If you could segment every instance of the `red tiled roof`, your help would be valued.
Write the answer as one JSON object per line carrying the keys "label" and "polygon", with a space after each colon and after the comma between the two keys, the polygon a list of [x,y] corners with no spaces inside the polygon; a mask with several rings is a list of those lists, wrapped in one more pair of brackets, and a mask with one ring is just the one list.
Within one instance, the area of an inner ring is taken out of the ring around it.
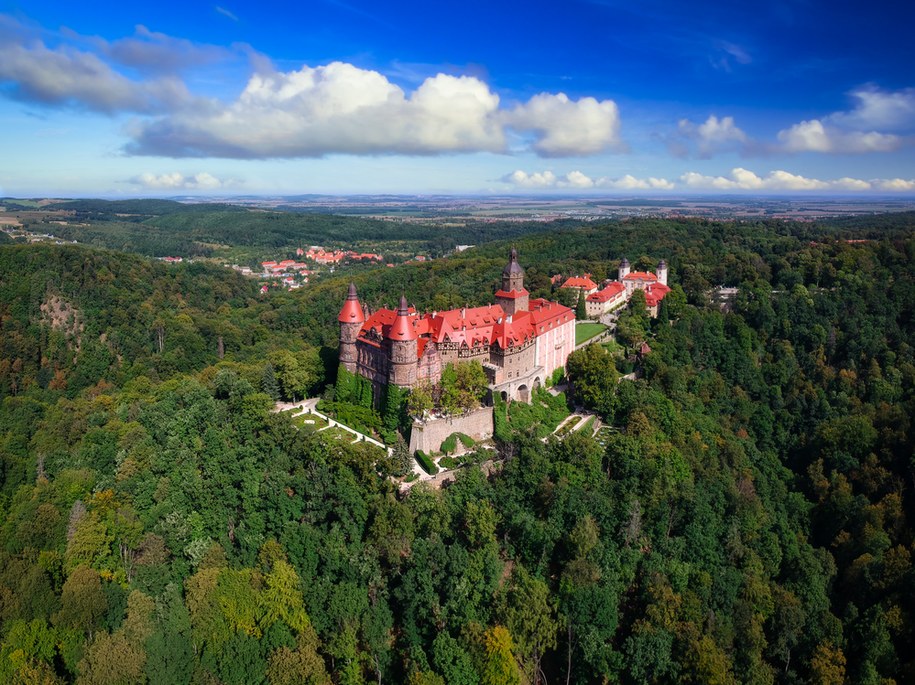
{"label": "red tiled roof", "polygon": [[565,288],[580,288],[586,290],[591,290],[596,288],[597,284],[593,282],[590,278],[584,277],[571,277],[560,287]]}
{"label": "red tiled roof", "polygon": [[[522,344],[537,335],[541,326],[551,328],[574,319],[574,315],[571,309],[557,303],[538,298],[530,302],[530,312],[517,312],[510,322],[499,304],[478,307],[455,309],[420,316],[411,308],[404,317],[390,309],[380,309],[371,314],[360,329],[360,340],[378,345],[364,336],[373,329],[380,335],[389,338],[402,327],[402,334],[415,336],[418,340],[418,356],[422,355],[427,342],[452,343],[470,348],[497,343],[504,348]],[[399,340],[411,338],[395,337]]]}
{"label": "red tiled roof", "polygon": [[621,283],[617,282],[612,282],[605,288],[595,293],[593,293],[587,296],[586,300],[590,302],[606,302],[621,294],[625,289]]}
{"label": "red tiled roof", "polygon": [[495,294],[496,297],[499,297],[513,299],[526,295],[529,295],[529,292],[525,289],[518,291],[515,290],[507,291],[500,289]]}
{"label": "red tiled roof", "polygon": [[338,321],[342,323],[363,323],[365,319],[363,311],[360,305],[355,287],[352,283],[349,288],[348,294],[343,306],[338,316]]}
{"label": "red tiled roof", "polygon": [[656,274],[649,272],[631,272],[625,276],[623,280],[655,281],[658,280]]}
{"label": "red tiled roof", "polygon": [[532,321],[531,312],[517,312],[509,321],[508,317],[502,319],[493,329],[493,343],[497,343],[503,349],[523,344],[536,335],[532,325]]}
{"label": "red tiled roof", "polygon": [[394,341],[405,341],[416,340],[418,336],[413,324],[416,317],[415,310],[409,307],[404,296],[402,296],[400,302],[395,318],[391,326],[386,332],[386,337]]}
{"label": "red tiled roof", "polygon": [[667,286],[661,283],[653,283],[645,289],[646,306],[651,307],[655,306],[672,290]]}

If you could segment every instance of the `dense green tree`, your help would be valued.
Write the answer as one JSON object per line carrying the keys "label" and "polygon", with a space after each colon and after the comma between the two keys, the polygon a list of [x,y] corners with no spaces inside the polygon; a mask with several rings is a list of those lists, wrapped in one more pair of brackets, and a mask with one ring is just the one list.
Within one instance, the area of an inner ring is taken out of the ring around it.
{"label": "dense green tree", "polygon": [[583,406],[595,409],[605,414],[612,414],[618,375],[613,358],[601,345],[591,344],[573,352],[569,357],[567,363],[567,370],[570,381],[574,384],[575,397]]}

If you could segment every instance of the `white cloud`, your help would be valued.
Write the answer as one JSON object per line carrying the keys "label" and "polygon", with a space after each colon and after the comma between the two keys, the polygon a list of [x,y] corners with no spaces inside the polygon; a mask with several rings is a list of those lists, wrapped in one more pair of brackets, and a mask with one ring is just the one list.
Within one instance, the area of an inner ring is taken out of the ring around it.
{"label": "white cloud", "polygon": [[[342,62],[281,72],[249,48],[247,58],[255,71],[237,97],[227,102],[192,95],[178,73],[238,57],[245,47],[222,48],[173,37],[138,26],[132,36],[113,41],[80,35],[67,29],[47,35],[27,31],[17,20],[0,16],[0,84],[9,96],[51,106],[74,106],[111,114],[127,112],[143,115],[129,124],[127,153],[170,157],[285,158],[319,157],[330,154],[395,154],[432,155],[472,152],[508,153],[507,139],[521,137],[527,148],[544,157],[580,156],[622,150],[619,112],[615,102],[587,97],[573,100],[563,93],[542,93],[507,107],[486,83],[477,77],[440,74],[427,78],[409,93],[380,73]],[[214,10],[229,16],[223,7]]]}
{"label": "white cloud", "polygon": [[550,171],[528,173],[522,170],[517,170],[500,179],[503,181],[524,188],[549,188],[556,187],[558,180],[554,173]]}
{"label": "white cloud", "polygon": [[207,108],[200,112],[185,111],[154,121],[140,123],[128,148],[129,153],[180,157],[209,156],[243,158],[278,158],[317,157],[334,153],[367,154],[435,154],[478,151],[505,152],[507,128],[534,135],[533,150],[544,156],[591,154],[619,145],[619,116],[615,103],[584,98],[574,103],[564,95],[540,94],[511,110],[500,109],[500,97],[476,77],[439,74],[424,81],[410,96],[377,71],[363,70],[349,63],[335,62],[324,66],[304,67],[296,71],[253,75],[238,100],[215,112]]}
{"label": "white cloud", "polygon": [[908,88],[897,91],[884,91],[872,85],[853,90],[850,94],[856,104],[851,111],[833,113],[829,118],[836,124],[859,130],[871,128],[887,131],[911,131],[915,126],[915,88]]}
{"label": "white cloud", "polygon": [[910,88],[897,91],[884,91],[872,86],[867,86],[850,92],[854,105],[851,110],[836,112],[821,118],[802,121],[778,132],[779,149],[790,152],[853,153],[886,152],[897,150],[912,140],[903,134],[915,133],[915,89]]}
{"label": "white cloud", "polygon": [[215,190],[236,185],[236,181],[232,179],[220,179],[207,172],[202,172],[189,176],[176,172],[158,175],[150,173],[144,173],[132,178],[129,182],[149,190]]}
{"label": "white cloud", "polygon": [[674,183],[662,178],[651,177],[644,179],[639,179],[628,174],[616,180],[603,178],[599,180],[598,185],[604,188],[610,188],[622,190],[670,190],[675,187]]}
{"label": "white cloud", "polygon": [[886,152],[895,150],[902,146],[903,141],[898,135],[875,132],[844,131],[835,127],[825,125],[822,121],[815,119],[801,122],[779,132],[777,137],[786,152],[803,152],[807,151],[827,153],[848,152],[852,153],[875,152]]}
{"label": "white cloud", "polygon": [[589,189],[598,188],[621,190],[669,190],[674,188],[674,184],[666,179],[656,178],[639,179],[628,174],[618,179],[612,179],[604,177],[594,179],[581,172],[576,170],[562,176],[555,175],[552,171],[534,172],[530,173],[520,170],[516,171],[503,177],[501,181],[523,188]]}
{"label": "white cloud", "polygon": [[708,158],[717,153],[739,150],[743,151],[751,141],[745,132],[736,125],[733,117],[725,116],[719,119],[716,115],[710,115],[704,123],[697,124],[687,119],[681,119],[678,123],[677,133],[669,140],[669,146],[672,152],[678,156],[697,156],[701,158]]}
{"label": "white cloud", "polygon": [[884,179],[875,182],[875,186],[881,190],[893,192],[906,192],[915,191],[915,179],[908,179],[897,178],[893,179]]}
{"label": "white cloud", "polygon": [[542,93],[531,98],[528,102],[514,108],[505,118],[508,125],[516,129],[533,131],[536,137],[532,148],[543,157],[553,157],[591,155],[611,149],[619,150],[623,148],[620,136],[620,120],[618,108],[612,100],[599,101],[591,97],[586,97],[573,102],[563,93],[554,94]]}
{"label": "white cloud", "polygon": [[219,111],[183,112],[156,121],[140,123],[128,152],[179,157],[208,156],[242,158],[277,158],[318,157],[332,153],[373,154],[395,153],[420,154],[478,151],[501,151],[505,145],[504,134],[494,117],[498,110],[499,97],[477,78],[440,75],[428,79],[409,97],[381,74],[336,61],[325,66],[284,73],[254,74],[237,100]]}
{"label": "white cloud", "polygon": [[575,170],[566,175],[566,181],[570,187],[581,188],[590,188],[596,184],[591,178],[579,171]]}
{"label": "white cloud", "polygon": [[782,170],[775,170],[762,177],[747,169],[735,168],[726,176],[710,176],[688,171],[679,178],[686,188],[731,191],[786,191],[790,192],[801,191],[866,191],[875,188],[875,182],[845,177],[835,180],[826,181],[802,176]]}

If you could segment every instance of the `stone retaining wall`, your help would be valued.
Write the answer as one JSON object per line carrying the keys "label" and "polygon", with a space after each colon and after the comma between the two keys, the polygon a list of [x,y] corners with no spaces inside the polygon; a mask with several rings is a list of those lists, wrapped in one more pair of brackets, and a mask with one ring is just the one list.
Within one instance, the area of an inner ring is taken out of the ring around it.
{"label": "stone retaining wall", "polygon": [[442,442],[452,434],[457,432],[465,434],[477,441],[491,438],[493,433],[493,407],[483,407],[468,414],[428,420],[424,423],[414,422],[412,430],[409,448],[412,453],[420,449],[428,454],[439,450]]}

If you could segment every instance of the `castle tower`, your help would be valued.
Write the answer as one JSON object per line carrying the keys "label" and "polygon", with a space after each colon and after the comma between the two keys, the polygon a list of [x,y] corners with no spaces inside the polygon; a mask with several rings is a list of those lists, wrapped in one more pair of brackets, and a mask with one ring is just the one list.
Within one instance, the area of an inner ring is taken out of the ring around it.
{"label": "castle tower", "polygon": [[630,264],[627,258],[624,256],[620,263],[619,268],[619,273],[618,280],[621,282],[630,272]]}
{"label": "castle tower", "polygon": [[524,271],[518,262],[516,249],[512,248],[509,255],[509,262],[503,270],[501,289],[495,293],[496,304],[501,306],[506,315],[511,316],[518,312],[528,310],[529,298],[529,293],[524,287]]}
{"label": "castle tower", "polygon": [[350,373],[356,373],[357,359],[356,341],[365,319],[364,311],[359,301],[355,286],[352,282],[349,287],[347,296],[343,306],[338,316],[338,321],[340,325],[340,336],[339,359],[343,367]]}
{"label": "castle tower", "polygon": [[668,270],[667,265],[665,260],[661,259],[657,267],[657,273],[658,281],[662,284],[667,285],[668,279]]}
{"label": "castle tower", "polygon": [[412,322],[406,298],[402,295],[395,319],[393,323],[385,336],[389,343],[390,354],[389,383],[401,387],[411,387],[416,384],[418,363],[417,350],[417,335]]}

